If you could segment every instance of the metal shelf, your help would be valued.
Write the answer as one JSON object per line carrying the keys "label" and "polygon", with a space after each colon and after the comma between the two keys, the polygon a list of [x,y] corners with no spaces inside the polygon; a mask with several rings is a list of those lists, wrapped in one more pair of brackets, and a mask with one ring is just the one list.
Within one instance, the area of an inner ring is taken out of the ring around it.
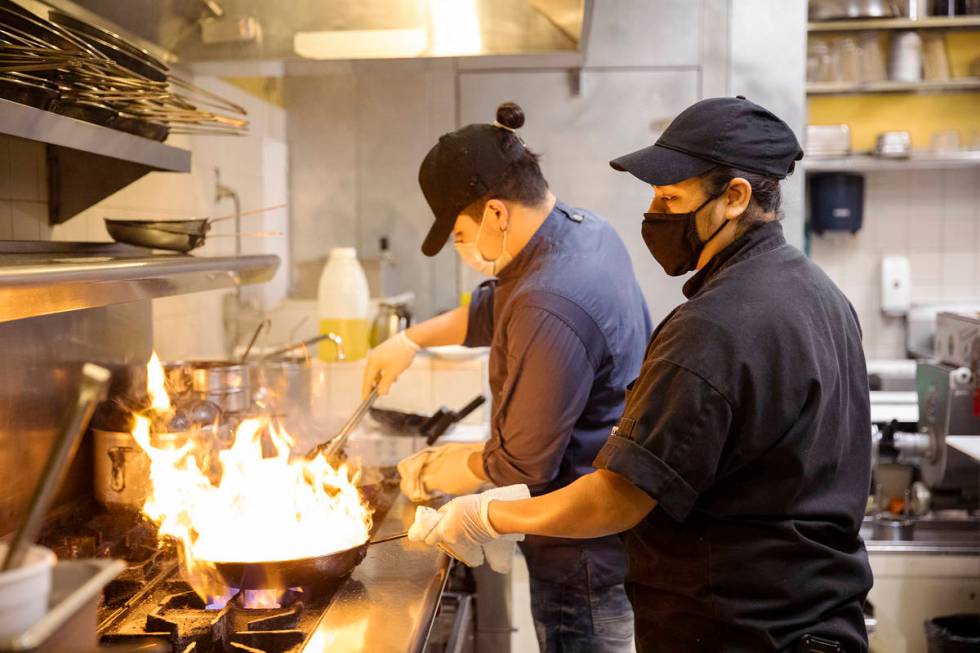
{"label": "metal shelf", "polygon": [[935,16],[916,20],[904,18],[864,19],[812,22],[808,23],[808,32],[834,32],[880,30],[905,30],[928,29],[963,30],[980,29],[980,16],[972,16],[950,17]]}
{"label": "metal shelf", "polygon": [[82,309],[265,282],[271,279],[279,265],[278,257],[271,255],[228,257],[203,257],[169,254],[155,254],[150,250],[108,243],[79,243],[19,241],[0,241],[0,322]]}
{"label": "metal shelf", "polygon": [[152,169],[176,172],[190,172],[191,155],[189,151],[123,132],[0,98],[0,133],[99,155],[145,166]]}
{"label": "metal shelf", "polygon": [[152,171],[189,172],[191,167],[191,153],[187,150],[0,98],[0,133],[47,144],[49,180],[49,221],[55,225],[63,222]]}
{"label": "metal shelf", "polygon": [[980,78],[974,77],[956,78],[944,81],[930,81],[912,82],[884,81],[863,83],[843,82],[809,82],[806,86],[806,95],[842,95],[865,94],[898,93],[938,93],[980,90]]}
{"label": "metal shelf", "polygon": [[927,152],[918,153],[914,152],[911,157],[903,159],[895,159],[876,157],[866,154],[857,154],[848,156],[823,158],[811,157],[804,159],[804,168],[807,173],[818,172],[864,172],[898,170],[913,170],[967,168],[980,166],[980,151],[966,151],[957,153],[935,154]]}

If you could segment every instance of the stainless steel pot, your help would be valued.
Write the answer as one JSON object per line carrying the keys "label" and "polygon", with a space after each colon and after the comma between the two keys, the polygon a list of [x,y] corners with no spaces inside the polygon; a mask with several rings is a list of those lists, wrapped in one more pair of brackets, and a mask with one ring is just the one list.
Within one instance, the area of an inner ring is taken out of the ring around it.
{"label": "stainless steel pot", "polygon": [[108,431],[93,429],[95,444],[95,497],[100,504],[111,510],[140,511],[150,491],[149,467],[150,463],[149,458],[135,441],[131,433]]}
{"label": "stainless steel pot", "polygon": [[240,413],[250,409],[252,397],[251,366],[237,362],[214,360],[208,361],[181,361],[169,363],[165,366],[169,391],[178,399],[191,396],[209,401],[216,405],[225,413]]}

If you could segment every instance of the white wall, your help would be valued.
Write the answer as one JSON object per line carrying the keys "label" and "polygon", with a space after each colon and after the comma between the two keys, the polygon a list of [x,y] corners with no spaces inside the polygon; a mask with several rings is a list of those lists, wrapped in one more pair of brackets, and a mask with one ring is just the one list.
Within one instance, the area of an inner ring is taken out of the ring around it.
{"label": "white wall", "polygon": [[835,281],[856,307],[864,332],[865,351],[869,358],[905,358],[904,318],[886,317],[880,313],[880,259],[888,255],[902,255],[910,258],[913,302],[947,299],[980,298],[980,168],[939,171],[897,171],[875,172],[866,175],[864,225],[858,234],[836,233],[812,237],[811,246],[812,257]]}

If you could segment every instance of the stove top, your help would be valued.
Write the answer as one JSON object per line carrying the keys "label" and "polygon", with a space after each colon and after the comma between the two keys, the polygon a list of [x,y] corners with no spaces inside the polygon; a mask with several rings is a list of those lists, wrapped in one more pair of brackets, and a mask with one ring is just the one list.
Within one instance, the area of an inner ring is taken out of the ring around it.
{"label": "stove top", "polygon": [[[107,512],[91,504],[72,507],[50,523],[42,536],[41,543],[52,548],[60,559],[107,557],[122,559],[127,563],[126,569],[105,587],[98,615],[98,632],[103,644],[137,644],[154,641],[165,642],[173,653],[299,653],[323,616],[334,594],[349,578],[329,579],[320,585],[293,589],[276,594],[228,589],[228,594],[208,606],[181,577],[174,546],[158,543],[155,526],[135,514]],[[385,472],[380,483],[362,488],[365,499],[372,505],[375,528],[381,523],[398,494],[396,481]]]}
{"label": "stove top", "polygon": [[332,596],[344,579],[338,581],[331,587],[291,589],[275,597],[276,607],[247,607],[259,597],[249,596],[252,592],[237,592],[226,604],[206,605],[187,583],[172,575],[129,609],[102,634],[102,642],[108,644],[133,643],[156,639],[168,642],[173,653],[298,653],[315,627]]}

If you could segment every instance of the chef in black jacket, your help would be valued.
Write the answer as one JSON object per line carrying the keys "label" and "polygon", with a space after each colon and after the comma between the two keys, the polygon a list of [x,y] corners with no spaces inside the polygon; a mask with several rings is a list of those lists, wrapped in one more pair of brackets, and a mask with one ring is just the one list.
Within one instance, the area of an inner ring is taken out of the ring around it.
{"label": "chef in black jacket", "polygon": [[742,97],[701,100],[680,114],[655,144],[610,162],[652,186],[654,196],[641,231],[649,250],[671,276],[698,270],[683,286],[687,299],[660,324],[648,345],[640,374],[628,390],[624,413],[595,462],[596,471],[555,492],[520,501],[501,501],[479,494],[458,497],[444,507],[436,526],[416,524],[411,537],[434,544],[461,542],[483,544],[508,533],[585,539],[624,531],[628,556],[627,590],[634,608],[637,651],[867,651],[862,605],[873,580],[859,531],[869,490],[870,460],[869,397],[860,326],[852,305],[820,269],[784,239],[779,220],[780,184],[804,153],[790,128],[774,114]]}

